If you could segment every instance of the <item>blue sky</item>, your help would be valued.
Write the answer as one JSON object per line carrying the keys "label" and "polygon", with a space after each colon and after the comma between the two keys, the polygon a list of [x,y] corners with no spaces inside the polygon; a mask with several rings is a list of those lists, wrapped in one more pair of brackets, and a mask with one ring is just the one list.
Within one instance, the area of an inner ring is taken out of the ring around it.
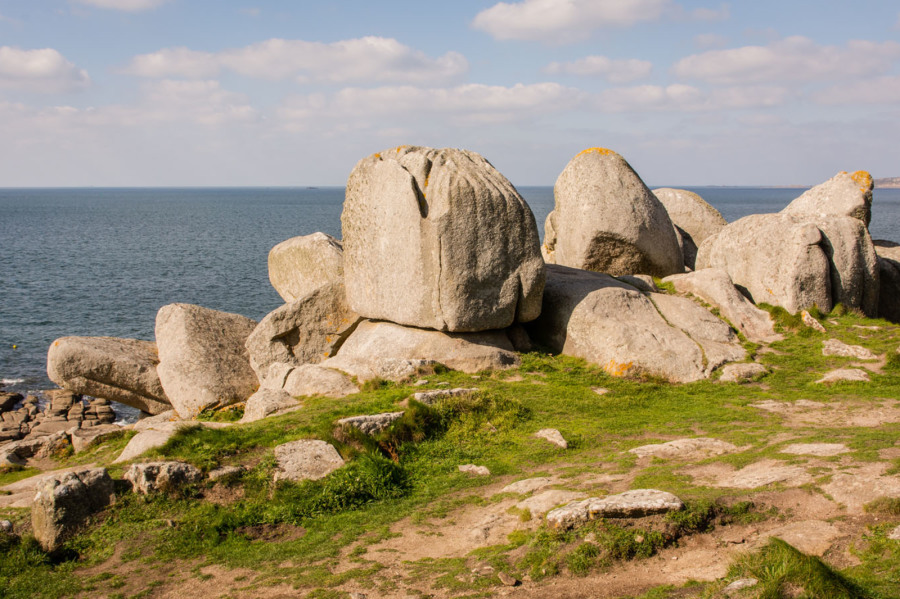
{"label": "blue sky", "polygon": [[551,185],[570,158],[586,147],[603,146],[621,152],[649,185],[782,185],[818,183],[841,170],[869,170],[875,177],[900,176],[900,3],[892,1],[810,1],[626,0],[409,1],[53,0],[0,0],[0,186],[291,185],[342,185],[357,160],[378,150],[402,144],[468,148],[483,154],[516,185]]}

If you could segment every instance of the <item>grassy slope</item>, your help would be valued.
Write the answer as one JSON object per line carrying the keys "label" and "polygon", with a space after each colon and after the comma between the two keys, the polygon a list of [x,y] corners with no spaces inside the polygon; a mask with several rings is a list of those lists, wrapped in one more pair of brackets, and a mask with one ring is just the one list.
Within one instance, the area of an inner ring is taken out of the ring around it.
{"label": "grassy slope", "polygon": [[[224,464],[247,464],[251,469],[226,484],[234,494],[226,506],[198,499],[210,485],[189,489],[180,497],[125,497],[54,558],[44,555],[27,536],[20,544],[5,542],[0,559],[0,595],[10,597],[57,597],[102,592],[114,597],[125,582],[110,573],[92,574],[110,559],[133,564],[132,572],[148,574],[145,596],[166,582],[158,574],[169,563],[189,564],[198,577],[200,566],[213,564],[256,571],[252,584],[289,583],[320,597],[346,595],[329,590],[353,578],[387,592],[392,582],[377,575],[382,565],[365,557],[365,548],[390,536],[390,525],[407,516],[438,522],[458,506],[486,502],[477,489],[502,475],[523,478],[549,472],[574,477],[603,465],[606,472],[628,472],[636,463],[628,448],[678,437],[709,436],[749,448],[745,452],[709,459],[742,466],[765,457],[791,461],[770,439],[784,430],[780,417],[749,406],[763,400],[873,403],[899,396],[900,362],[896,357],[900,327],[845,314],[828,323],[829,335],[893,356],[869,384],[847,383],[824,387],[814,383],[825,371],[850,364],[853,360],[821,356],[822,334],[803,328],[758,357],[773,370],[757,385],[724,385],[711,381],[682,385],[614,378],[580,360],[537,353],[525,355],[522,368],[477,379],[450,371],[426,378],[456,386],[478,386],[482,391],[473,398],[440,404],[435,410],[420,408],[381,442],[388,455],[399,455],[399,466],[383,456],[377,447],[347,440],[338,446],[351,465],[318,483],[271,485],[274,446],[297,438],[331,438],[333,421],[346,416],[391,411],[416,389],[388,383],[343,400],[309,399],[300,411],[252,424],[217,430],[193,428],[182,433],[157,452],[155,457],[188,461],[207,471]],[[508,545],[483,549],[475,557],[514,575],[536,578],[564,573],[578,575],[611,566],[616,560],[638,558],[724,517],[750,517],[727,511],[749,493],[697,486],[664,461],[656,461],[638,473],[631,487],[653,487],[676,493],[691,505],[695,521],[671,522],[640,535],[603,523],[574,532],[558,533],[544,529],[511,535]],[[810,597],[889,597],[890,581],[900,582],[900,543],[885,540],[886,526],[874,529],[860,553],[861,564],[841,574],[777,544],[733,567],[734,574],[782,571],[830,581]],[[873,428],[800,429],[805,440],[841,441],[853,450],[853,459],[877,460],[878,450],[893,447],[900,436],[900,423]],[[465,577],[467,559],[424,561],[410,566],[410,573],[452,593],[490,592],[496,583],[495,576]],[[60,465],[110,462],[126,439],[120,439],[87,455],[65,458]],[[544,427],[558,428],[571,446],[564,452],[531,436]],[[456,471],[459,464],[487,465],[493,476],[473,479]],[[659,588],[645,597],[684,596],[684,589]],[[776,597],[785,584],[764,580],[769,597]],[[6,516],[20,521],[28,514],[10,512]],[[780,315],[783,325],[796,326],[789,316]],[[599,396],[593,387],[610,390]],[[880,326],[876,332],[859,326]]]}

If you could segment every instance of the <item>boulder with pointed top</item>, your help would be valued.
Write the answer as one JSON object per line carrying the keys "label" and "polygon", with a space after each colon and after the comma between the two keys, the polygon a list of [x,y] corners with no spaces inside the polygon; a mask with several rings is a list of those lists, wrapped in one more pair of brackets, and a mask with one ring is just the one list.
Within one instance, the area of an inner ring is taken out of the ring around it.
{"label": "boulder with pointed top", "polygon": [[592,148],[582,152],[572,159],[557,179],[554,190],[555,208],[547,217],[544,254],[548,261],[556,264],[615,275],[645,274],[662,277],[684,271],[684,262],[675,229],[665,207],[649,189],[622,156],[610,150],[599,148]]}
{"label": "boulder with pointed top", "polygon": [[855,218],[868,227],[871,217],[871,208],[873,197],[874,181],[868,172],[858,171],[851,174],[842,171],[827,181],[810,189],[794,200],[784,209],[781,213],[806,216],[819,219],[837,216],[845,216]]}

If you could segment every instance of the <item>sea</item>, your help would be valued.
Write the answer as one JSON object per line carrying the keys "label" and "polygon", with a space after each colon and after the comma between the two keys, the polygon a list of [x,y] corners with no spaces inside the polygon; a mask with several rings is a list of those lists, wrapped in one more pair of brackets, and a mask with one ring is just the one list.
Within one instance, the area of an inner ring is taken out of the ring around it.
{"label": "sea", "polygon": [[[344,195],[343,187],[299,187],[295,188],[146,188],[0,189],[0,382],[5,390],[32,394],[55,386],[46,376],[46,353],[52,340],[68,335],[111,336],[153,340],[155,314],[161,306],[178,301],[245,315],[258,320],[283,303],[268,281],[267,254],[274,245],[289,238],[321,231],[340,238],[340,217]],[[806,189],[802,188],[730,187],[689,187],[721,212],[729,222],[750,214],[779,211]],[[871,230],[873,238],[900,241],[900,189],[875,189]],[[554,202],[552,187],[520,187],[520,192],[534,212],[540,230]]]}

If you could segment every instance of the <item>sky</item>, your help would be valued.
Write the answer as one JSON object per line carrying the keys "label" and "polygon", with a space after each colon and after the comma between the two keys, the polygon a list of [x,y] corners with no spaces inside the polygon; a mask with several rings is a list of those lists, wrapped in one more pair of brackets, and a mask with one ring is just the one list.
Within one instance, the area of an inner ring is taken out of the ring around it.
{"label": "sky", "polygon": [[552,185],[569,160],[585,147],[607,147],[623,155],[649,185],[812,185],[843,171],[868,170],[877,178],[900,175],[900,4],[894,0],[744,0],[538,0],[425,2],[421,0],[0,0],[0,187],[111,186],[286,186],[343,185],[358,159],[398,144],[465,148],[482,154],[516,185]]}

